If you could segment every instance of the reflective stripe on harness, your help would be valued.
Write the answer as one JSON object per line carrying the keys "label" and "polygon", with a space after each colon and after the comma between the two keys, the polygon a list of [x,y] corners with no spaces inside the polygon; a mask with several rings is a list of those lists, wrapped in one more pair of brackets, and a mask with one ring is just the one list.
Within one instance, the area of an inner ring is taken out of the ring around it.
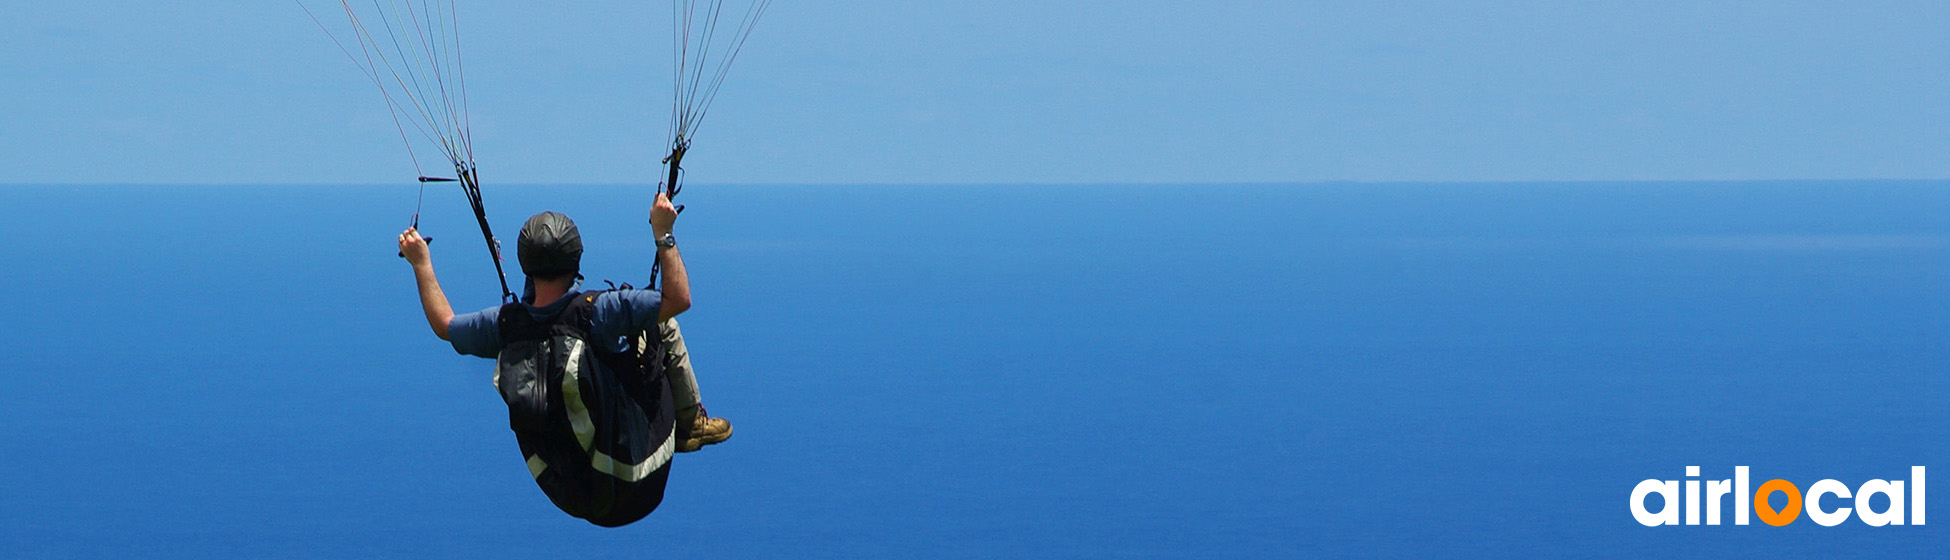
{"label": "reflective stripe on harness", "polygon": [[592,468],[628,482],[639,482],[668,463],[674,453],[674,433],[672,437],[666,437],[660,448],[642,463],[631,464],[618,461],[600,452],[593,453],[591,460]]}
{"label": "reflective stripe on harness", "polygon": [[[621,461],[593,448],[595,429],[587,407],[580,393],[579,377],[585,346],[584,341],[570,338],[571,348],[566,361],[561,390],[569,421],[580,447],[591,455],[590,464],[593,469],[627,482],[638,482],[668,463],[674,454],[674,426],[671,434],[666,434],[662,445],[642,462],[633,464]],[[547,464],[542,462],[542,468],[536,468],[539,458],[531,458],[529,462],[531,474],[538,477]]]}

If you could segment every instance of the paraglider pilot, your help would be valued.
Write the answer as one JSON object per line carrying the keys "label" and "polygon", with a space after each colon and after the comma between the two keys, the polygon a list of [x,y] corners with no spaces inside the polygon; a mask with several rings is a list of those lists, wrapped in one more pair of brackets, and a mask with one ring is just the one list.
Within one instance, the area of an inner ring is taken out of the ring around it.
{"label": "paraglider pilot", "polygon": [[494,381],[509,409],[510,424],[531,474],[553,503],[566,512],[601,526],[622,526],[648,515],[661,502],[673,452],[692,452],[730,437],[730,423],[704,413],[685,344],[674,317],[691,307],[688,279],[672,231],[678,214],[665,195],[659,193],[649,216],[663,278],[660,290],[623,289],[587,292],[577,291],[582,243],[578,229],[566,215],[546,211],[529,218],[519,234],[516,253],[527,281],[521,301],[456,316],[436,279],[427,242],[412,228],[398,236],[399,251],[412,266],[428,327],[460,353],[497,360]]}

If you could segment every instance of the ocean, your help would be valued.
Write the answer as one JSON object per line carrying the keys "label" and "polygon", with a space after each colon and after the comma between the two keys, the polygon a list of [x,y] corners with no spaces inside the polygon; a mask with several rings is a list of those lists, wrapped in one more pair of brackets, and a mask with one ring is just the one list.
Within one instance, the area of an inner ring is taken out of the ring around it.
{"label": "ocean", "polygon": [[[559,513],[530,481],[490,380],[491,362],[457,355],[427,330],[395,239],[415,211],[416,186],[0,186],[0,288],[5,291],[0,403],[0,550],[16,558],[441,557],[625,556],[659,558],[1929,557],[1942,555],[1950,493],[1938,490],[1936,524],[1871,527],[1852,517],[1842,525],[1641,526],[1628,502],[1640,480],[1720,480],[1749,465],[1754,481],[1908,480],[1911,466],[1932,466],[1949,485],[1950,181],[1801,182],[988,186],[688,186],[678,227],[696,303],[681,319],[708,409],[736,426],[731,441],[677,458],[663,507],[636,525],[605,530]],[[575,217],[586,239],[585,286],[644,281],[651,260],[647,186],[493,185],[483,187],[492,222],[509,246],[526,215],[552,209]],[[430,187],[421,216],[445,290],[460,312],[498,303],[494,271],[461,193]],[[1830,495],[1822,509],[1853,506]]]}

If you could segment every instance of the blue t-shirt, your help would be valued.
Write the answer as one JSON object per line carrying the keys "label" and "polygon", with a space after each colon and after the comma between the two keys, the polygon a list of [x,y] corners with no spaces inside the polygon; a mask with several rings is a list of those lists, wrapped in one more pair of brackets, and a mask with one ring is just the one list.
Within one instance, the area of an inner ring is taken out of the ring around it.
{"label": "blue t-shirt", "polygon": [[[660,321],[661,293],[650,290],[615,290],[601,293],[596,299],[592,317],[591,342],[604,345],[609,352],[627,351],[630,336],[653,327]],[[453,317],[448,328],[450,342],[457,353],[493,359],[497,358],[502,345],[498,322],[500,306]],[[546,320],[552,318],[565,309],[568,303],[580,295],[580,291],[571,291],[548,306],[536,307],[529,303],[533,299],[524,299],[522,305],[527,305],[537,319]]]}

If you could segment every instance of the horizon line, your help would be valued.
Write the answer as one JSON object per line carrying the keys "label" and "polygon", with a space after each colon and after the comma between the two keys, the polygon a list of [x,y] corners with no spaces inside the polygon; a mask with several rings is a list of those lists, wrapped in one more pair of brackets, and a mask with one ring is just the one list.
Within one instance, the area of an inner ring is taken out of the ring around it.
{"label": "horizon line", "polygon": [[[1114,181],[1092,182],[1066,181],[1024,182],[707,182],[698,184],[719,187],[748,188],[779,187],[901,187],[946,188],[1008,186],[1017,187],[1184,187],[1290,186],[1395,185],[1606,185],[1631,184],[1753,184],[1776,183],[1921,183],[1950,181],[1950,177],[1930,178],[1877,178],[1764,179],[1588,179],[1566,180],[1534,179],[1512,180],[1328,180],[1176,182],[1156,181]],[[188,182],[180,181],[146,182],[103,181],[99,182],[0,182],[0,189],[24,187],[106,187],[129,186],[218,187],[316,187],[379,188],[418,187],[420,183],[403,181],[396,183],[364,182]],[[606,182],[542,182],[512,181],[491,184],[498,186],[527,187],[655,187],[652,183]]]}

